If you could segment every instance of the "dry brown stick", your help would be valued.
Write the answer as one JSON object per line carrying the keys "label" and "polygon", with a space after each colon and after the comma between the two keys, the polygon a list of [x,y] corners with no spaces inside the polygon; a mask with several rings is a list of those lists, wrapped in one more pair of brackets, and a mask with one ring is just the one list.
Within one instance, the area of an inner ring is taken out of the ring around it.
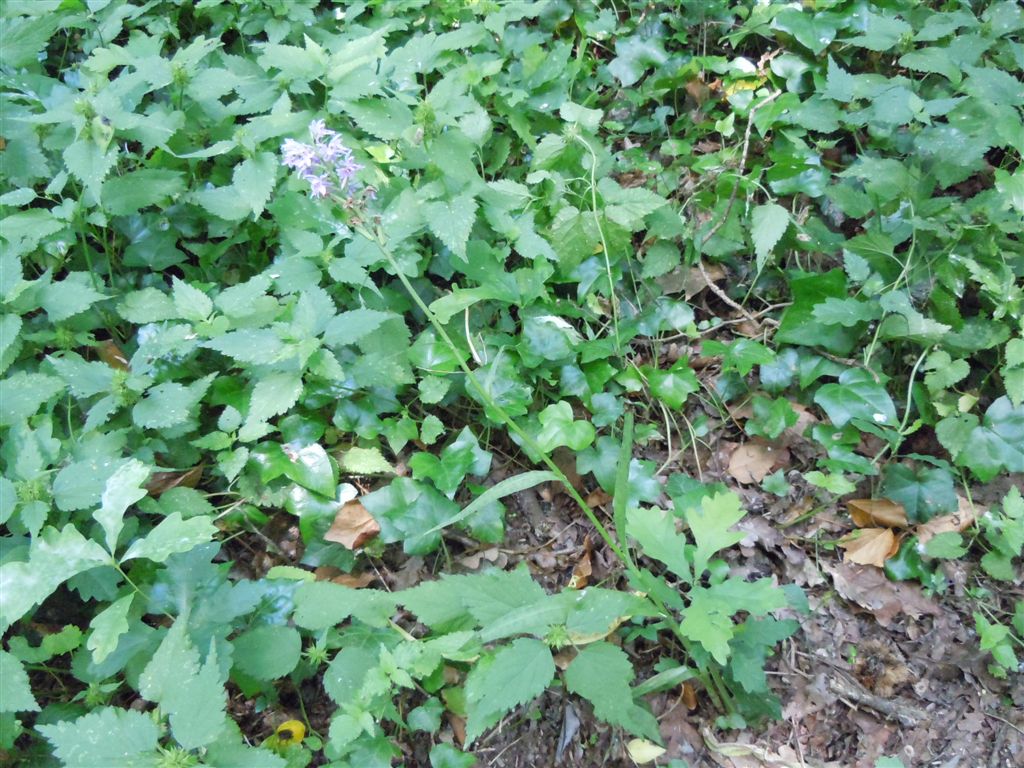
{"label": "dry brown stick", "polygon": [[868,708],[898,722],[905,727],[911,727],[930,719],[928,713],[914,706],[898,700],[888,700],[870,693],[861,686],[848,679],[843,674],[834,674],[829,677],[829,689],[839,697]]}
{"label": "dry brown stick", "polygon": [[[736,302],[714,283],[708,274],[702,260],[698,254],[697,266],[708,288],[722,301],[743,316],[757,327],[757,321],[744,307]],[[775,90],[762,101],[750,109],[745,130],[738,171],[741,177],[744,172],[748,154],[753,118],[757,111],[781,95],[781,90]],[[700,244],[701,250],[725,223],[729,216],[738,194],[740,183],[738,179],[731,193],[723,214],[702,239]]]}

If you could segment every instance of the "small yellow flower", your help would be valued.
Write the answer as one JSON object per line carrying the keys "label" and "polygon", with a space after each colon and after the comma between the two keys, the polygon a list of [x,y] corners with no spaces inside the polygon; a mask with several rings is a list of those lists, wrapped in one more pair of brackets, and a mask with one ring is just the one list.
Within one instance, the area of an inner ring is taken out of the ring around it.
{"label": "small yellow flower", "polygon": [[301,721],[295,720],[288,720],[279,725],[276,729],[275,734],[278,744],[282,746],[288,746],[298,744],[302,742],[306,733],[305,725]]}

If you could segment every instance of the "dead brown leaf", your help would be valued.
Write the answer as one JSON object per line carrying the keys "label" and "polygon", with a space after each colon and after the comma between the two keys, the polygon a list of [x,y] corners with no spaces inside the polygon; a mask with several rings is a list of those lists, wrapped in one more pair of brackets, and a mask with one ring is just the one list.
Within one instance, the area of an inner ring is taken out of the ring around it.
{"label": "dead brown leaf", "polygon": [[692,684],[688,682],[684,682],[682,686],[681,698],[688,711],[693,711],[697,709],[698,703],[696,691]]}
{"label": "dead brown leaf", "polygon": [[569,589],[582,589],[586,587],[592,574],[591,551],[591,540],[589,534],[584,537],[582,554],[574,567],[572,575],[568,585]]}
{"label": "dead brown leaf", "polygon": [[195,488],[202,476],[205,466],[201,464],[182,472],[158,472],[151,475],[145,486],[148,494],[155,497],[175,487]]}
{"label": "dead brown leaf", "polygon": [[379,534],[380,526],[359,501],[353,500],[342,505],[329,529],[324,536],[326,540],[340,544],[352,550],[362,547],[367,542]]}
{"label": "dead brown leaf", "polygon": [[585,500],[587,504],[591,509],[603,506],[612,502],[612,496],[600,488],[597,488],[588,495]]}
{"label": "dead brown leaf", "polygon": [[360,574],[348,574],[342,573],[329,580],[334,583],[354,589],[361,589],[366,587],[376,579],[375,574],[368,572],[364,572]]}
{"label": "dead brown leaf", "polygon": [[822,566],[831,576],[837,592],[844,598],[854,602],[871,612],[882,627],[889,627],[897,615],[902,614],[917,618],[924,614],[939,615],[943,612],[936,602],[925,597],[920,587],[908,582],[894,582],[889,580],[884,571],[878,568],[843,562],[823,562]]}
{"label": "dead brown leaf", "polygon": [[108,339],[102,342],[98,348],[97,353],[100,359],[109,366],[116,369],[125,371],[129,371],[129,360],[119,346],[113,341]]}
{"label": "dead brown leaf", "polygon": [[883,567],[886,560],[896,554],[899,548],[899,542],[892,530],[888,528],[862,528],[851,533],[839,540],[838,544],[845,550],[844,562]]}
{"label": "dead brown leaf", "polygon": [[780,457],[779,450],[766,442],[755,439],[738,446],[729,459],[728,472],[734,479],[743,484],[760,483],[769,473]]}
{"label": "dead brown leaf", "polygon": [[885,499],[857,499],[847,501],[847,507],[855,524],[862,529],[873,526],[906,527],[908,523],[904,506]]}
{"label": "dead brown leaf", "polygon": [[915,530],[921,546],[937,534],[948,532],[962,532],[974,524],[978,517],[987,511],[987,507],[973,504],[963,497],[958,497],[958,512],[934,518],[917,526]]}

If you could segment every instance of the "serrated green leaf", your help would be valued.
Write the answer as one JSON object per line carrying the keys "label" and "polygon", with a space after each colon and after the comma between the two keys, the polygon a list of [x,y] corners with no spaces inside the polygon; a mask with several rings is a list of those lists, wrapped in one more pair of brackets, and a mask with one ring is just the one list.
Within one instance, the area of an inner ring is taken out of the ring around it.
{"label": "serrated green leaf", "polygon": [[225,710],[226,696],[217,661],[216,645],[212,643],[205,663],[200,664],[200,654],[187,635],[187,617],[179,617],[167,632],[159,647],[139,677],[139,692],[144,698],[157,704],[169,715],[172,734],[177,742],[188,750],[204,746],[217,738],[224,728],[227,716]]}
{"label": "serrated green leaf", "polygon": [[117,151],[113,149],[108,150],[97,145],[90,137],[86,136],[70,144],[63,152],[63,158],[67,168],[85,187],[96,201],[101,200],[102,182],[117,162]]}
{"label": "serrated green leaf", "polygon": [[441,240],[454,254],[466,258],[466,246],[476,217],[477,203],[472,194],[466,193],[448,201],[431,201],[423,204],[423,215],[431,232]]}
{"label": "serrated green leaf", "polygon": [[302,377],[297,373],[278,372],[269,374],[258,380],[253,388],[247,418],[247,423],[263,422],[274,416],[284,413],[290,409],[297,401],[302,392]]}
{"label": "serrated green leaf", "polygon": [[165,169],[146,168],[129,172],[121,176],[109,179],[103,183],[102,193],[104,206],[112,215],[128,215],[177,195],[185,190],[185,180],[182,172]]}
{"label": "serrated green leaf", "polygon": [[641,228],[645,217],[668,203],[663,197],[642,187],[623,188],[613,180],[607,177],[598,182],[598,190],[605,203],[605,215],[612,221],[631,231],[635,231]]}
{"label": "serrated green leaf", "polygon": [[33,696],[28,676],[22,665],[21,661],[6,651],[0,649],[0,712],[18,712],[39,711],[40,707]]}
{"label": "serrated green leaf", "polygon": [[755,250],[756,264],[758,271],[764,268],[772,251],[789,226],[790,220],[788,210],[773,202],[755,207],[751,213],[751,234]]}
{"label": "serrated green leaf", "polygon": [[651,713],[639,706],[633,701],[630,686],[635,674],[628,657],[619,647],[605,642],[597,642],[583,648],[565,671],[565,682],[568,690],[589,700],[594,705],[594,714],[605,722],[622,727],[634,735],[661,741],[657,722]]}
{"label": "serrated green leaf", "polygon": [[172,281],[172,300],[180,318],[196,323],[205,321],[213,311],[213,302],[205,293],[191,285],[173,276]]}
{"label": "serrated green leaf", "polygon": [[840,299],[831,297],[813,307],[813,317],[815,321],[827,325],[838,325],[848,328],[876,319],[881,316],[881,310],[876,303],[871,303],[852,298],[846,298]]}
{"label": "serrated green leaf", "polygon": [[200,402],[216,375],[215,372],[186,386],[176,382],[164,382],[147,390],[145,397],[136,404],[132,411],[133,420],[138,427],[149,429],[165,429],[179,425],[187,421],[193,408]]}
{"label": "serrated green leaf", "polygon": [[234,665],[246,675],[257,680],[268,681],[288,675],[299,662],[302,646],[301,636],[294,628],[280,625],[263,625],[250,630],[232,640]]}
{"label": "serrated green leaf", "polygon": [[138,324],[142,324],[178,318],[179,312],[173,299],[164,292],[154,287],[149,287],[138,291],[131,292],[125,295],[118,306],[118,313],[127,321]]}
{"label": "serrated green leaf", "polygon": [[54,754],[68,768],[106,768],[142,764],[143,757],[157,750],[159,735],[158,725],[148,713],[103,706],[75,720],[37,726],[37,730],[53,745]]}
{"label": "serrated green leaf", "polygon": [[105,298],[103,294],[94,288],[92,281],[86,273],[72,271],[63,280],[46,285],[41,291],[40,302],[51,322],[58,323],[87,310],[92,304]]}
{"label": "serrated green leaf", "polygon": [[546,689],[554,676],[555,668],[550,650],[541,641],[528,638],[520,638],[494,654],[479,661],[470,672],[466,681],[466,699],[467,713],[466,744],[471,744],[488,728],[496,723],[501,716],[513,708],[537,697]]}
{"label": "serrated green leaf", "polygon": [[341,459],[341,470],[356,475],[388,475],[395,474],[395,469],[385,458],[379,448],[365,448],[353,447],[344,453]]}
{"label": "serrated green leaf", "polygon": [[378,328],[386,321],[396,317],[394,313],[362,308],[339,313],[328,322],[324,332],[324,343],[332,347],[336,347],[355,343]]}
{"label": "serrated green leaf", "polygon": [[123,563],[136,558],[144,558],[157,562],[163,562],[173,554],[187,552],[193,548],[212,540],[217,531],[210,518],[203,516],[183,520],[180,512],[174,511],[166,517],[142,539],[135,541],[119,560]]}
{"label": "serrated green leaf", "polygon": [[59,378],[42,374],[19,371],[0,380],[0,426],[9,426],[25,420],[34,415],[42,405],[56,396],[66,388],[63,381]]}

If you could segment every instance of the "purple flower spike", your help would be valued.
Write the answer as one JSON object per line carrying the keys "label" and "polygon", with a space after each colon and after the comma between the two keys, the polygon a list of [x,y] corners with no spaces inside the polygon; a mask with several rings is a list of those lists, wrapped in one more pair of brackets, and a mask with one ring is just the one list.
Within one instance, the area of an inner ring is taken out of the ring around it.
{"label": "purple flower spike", "polygon": [[329,134],[333,134],[334,132],[327,129],[324,120],[312,120],[309,126],[309,132],[314,141],[319,141],[327,135]]}
{"label": "purple flower spike", "polygon": [[312,176],[307,179],[310,185],[310,193],[312,197],[317,199],[325,197],[332,191],[332,186],[327,176]]}

